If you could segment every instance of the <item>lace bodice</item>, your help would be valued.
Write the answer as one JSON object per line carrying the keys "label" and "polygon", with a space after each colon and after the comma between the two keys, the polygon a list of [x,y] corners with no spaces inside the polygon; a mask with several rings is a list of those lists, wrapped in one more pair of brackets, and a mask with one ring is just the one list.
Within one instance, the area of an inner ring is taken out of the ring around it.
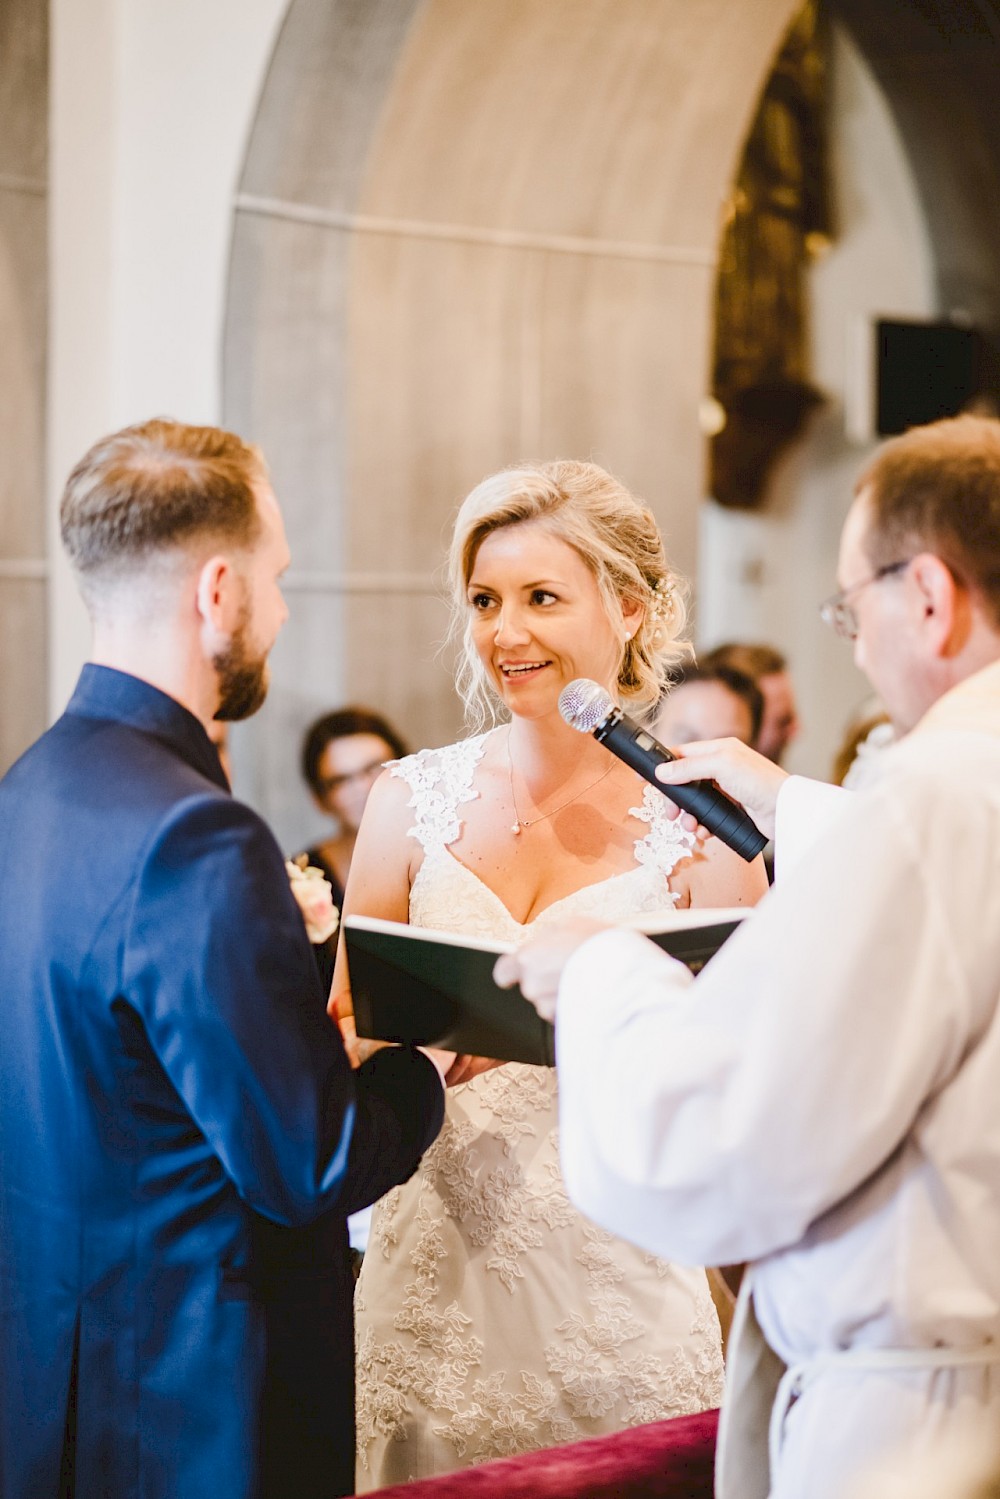
{"label": "lace bodice", "polygon": [[644,785],[642,802],[629,813],[648,828],[635,842],[635,868],[582,887],[545,908],[531,923],[518,923],[497,894],[448,850],[461,834],[460,808],[480,795],[474,786],[475,771],[483,756],[488,735],[480,735],[437,750],[427,750],[392,763],[392,774],[405,780],[411,789],[415,821],[408,833],[419,841],[425,854],[411,891],[410,920],[414,925],[517,941],[540,923],[573,915],[597,915],[610,922],[671,908],[677,899],[667,883],[674,867],[690,853],[694,838],[666,815],[664,800],[652,786]]}
{"label": "lace bodice", "polygon": [[[667,1265],[614,1238],[579,1216],[566,1197],[559,1169],[557,1083],[554,1069],[507,1063],[448,1091],[444,1128],[410,1181],[394,1189],[377,1205],[356,1299],[359,1492],[501,1456],[712,1406],[721,1396],[722,1368],[718,1322],[703,1271]],[[543,923],[575,912],[613,920],[673,907],[668,878],[693,841],[663,812],[663,800],[651,786],[632,813],[640,827],[633,869],[583,887],[547,907],[529,924],[518,923],[497,895],[449,850],[462,829],[462,808],[478,796],[474,783],[487,735],[396,761],[391,770],[411,787],[412,829],[424,855],[411,889],[409,920],[427,927],[518,942]]]}

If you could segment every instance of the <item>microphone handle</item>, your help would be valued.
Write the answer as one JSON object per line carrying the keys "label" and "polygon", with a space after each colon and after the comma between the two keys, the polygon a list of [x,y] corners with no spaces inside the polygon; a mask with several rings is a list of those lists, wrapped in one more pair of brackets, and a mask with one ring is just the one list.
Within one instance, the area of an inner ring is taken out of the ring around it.
{"label": "microphone handle", "polygon": [[677,758],[646,731],[626,718],[618,708],[593,729],[594,736],[619,758],[685,811],[696,817],[700,823],[747,861],[752,861],[764,848],[768,841],[742,807],[708,781],[702,780],[680,785],[665,785],[654,776],[657,766]]}

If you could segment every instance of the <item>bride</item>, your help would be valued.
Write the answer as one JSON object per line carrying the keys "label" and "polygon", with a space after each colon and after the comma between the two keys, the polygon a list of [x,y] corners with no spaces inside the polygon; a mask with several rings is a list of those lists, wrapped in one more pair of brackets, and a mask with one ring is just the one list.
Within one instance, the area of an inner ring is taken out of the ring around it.
{"label": "bride", "polygon": [[[564,724],[557,707],[560,692],[574,677],[594,678],[635,713],[654,706],[670,668],[683,653],[684,609],[653,518],[614,477],[590,463],[558,462],[501,472],[477,485],[458,511],[450,557],[453,602],[463,658],[460,686],[473,719],[500,705],[510,722],[442,749],[424,751],[389,766],[371,794],[355,852],[344,909],[450,931],[520,940],[537,924],[575,914],[614,920],[681,907],[752,904],[767,886],[760,860],[749,866],[715,839],[700,847],[667,815],[663,798],[592,738]],[[558,1166],[556,1077],[550,1069],[460,1058],[451,1073],[445,1127],[412,1179],[378,1203],[356,1297],[359,1492],[507,1455],[716,1405],[722,1386],[720,1329],[704,1271],[669,1265],[613,1238],[576,1213],[564,1194]],[[351,1033],[349,983],[342,959],[333,990],[346,1035]]]}

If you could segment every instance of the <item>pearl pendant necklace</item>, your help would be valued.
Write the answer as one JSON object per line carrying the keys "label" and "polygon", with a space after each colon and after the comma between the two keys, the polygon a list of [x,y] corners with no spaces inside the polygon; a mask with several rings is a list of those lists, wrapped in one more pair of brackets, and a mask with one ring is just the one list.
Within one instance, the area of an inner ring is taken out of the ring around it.
{"label": "pearl pendant necklace", "polygon": [[592,782],[548,812],[531,819],[521,817],[517,808],[514,787],[513,764],[510,742],[510,732],[508,728],[507,745],[507,753],[511,801],[514,809],[515,819],[510,829],[513,836],[520,836],[523,830],[552,817],[595,787],[608,776],[615,767],[616,762],[613,758],[606,770]]}

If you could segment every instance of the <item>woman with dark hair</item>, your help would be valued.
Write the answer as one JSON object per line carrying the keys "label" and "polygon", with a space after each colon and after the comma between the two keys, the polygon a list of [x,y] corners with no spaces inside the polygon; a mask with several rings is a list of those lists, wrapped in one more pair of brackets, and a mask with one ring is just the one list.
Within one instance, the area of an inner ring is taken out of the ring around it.
{"label": "woman with dark hair", "polygon": [[381,714],[363,707],[349,706],[323,715],[309,727],[302,745],[301,771],[319,810],[333,820],[334,830],[330,836],[305,851],[311,864],[322,869],[332,886],[335,905],[341,905],[359,826],[369,792],[386,761],[403,758],[408,750],[399,734]]}
{"label": "woman with dark hair", "polygon": [[[369,794],[385,763],[402,758],[409,752],[402,738],[384,716],[364,706],[350,705],[320,716],[306,731],[301,750],[301,772],[319,810],[333,821],[332,834],[296,856],[294,862],[319,868],[330,883],[333,903],[340,912],[360,822]],[[339,939],[336,931],[324,941],[313,944],[313,951],[325,991],[331,988]],[[371,1207],[351,1215],[348,1221],[356,1275],[367,1243]]]}
{"label": "woman with dark hair", "polygon": [[[341,909],[358,830],[369,793],[385,762],[401,758],[408,752],[403,739],[385,717],[369,708],[351,705],[323,715],[309,726],[302,745],[301,770],[317,808],[334,823],[330,835],[296,856],[295,862],[305,862],[321,870],[330,883],[334,906]],[[327,992],[332,981],[337,944],[336,934],[326,942],[313,947]]]}

